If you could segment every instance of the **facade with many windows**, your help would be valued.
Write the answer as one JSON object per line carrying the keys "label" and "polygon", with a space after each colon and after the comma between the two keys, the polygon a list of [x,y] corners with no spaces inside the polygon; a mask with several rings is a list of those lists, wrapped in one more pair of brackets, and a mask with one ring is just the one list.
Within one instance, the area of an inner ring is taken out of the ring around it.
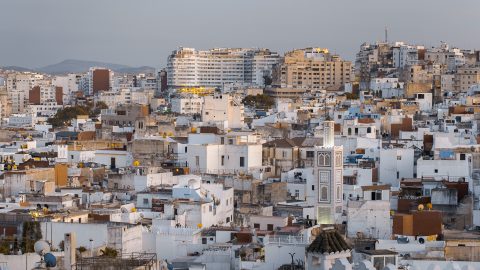
{"label": "facade with many windows", "polygon": [[339,56],[330,54],[327,49],[317,48],[308,48],[291,51],[285,54],[283,61],[279,65],[275,67],[273,80],[275,85],[285,88],[315,89],[338,90],[345,86],[343,84],[351,82],[353,78],[351,62],[342,60]]}
{"label": "facade with many windows", "polygon": [[214,87],[222,87],[226,84],[243,84],[257,86],[264,86],[264,76],[271,76],[272,67],[278,63],[280,57],[277,53],[269,51],[268,49],[220,48],[203,51],[192,48],[181,48],[172,52],[168,58],[167,69],[167,81],[169,87],[193,87],[197,86]]}

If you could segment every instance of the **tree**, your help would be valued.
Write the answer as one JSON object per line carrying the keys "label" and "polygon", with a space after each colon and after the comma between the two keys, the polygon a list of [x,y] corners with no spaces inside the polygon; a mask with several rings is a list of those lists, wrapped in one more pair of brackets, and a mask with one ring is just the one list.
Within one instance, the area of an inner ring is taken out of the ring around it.
{"label": "tree", "polygon": [[350,93],[346,93],[347,100],[348,99],[352,100],[354,99],[358,99],[358,95],[356,94]]}
{"label": "tree", "polygon": [[27,221],[23,223],[22,241],[21,246],[22,253],[34,252],[34,246],[35,242],[36,242],[42,238],[42,233],[40,227],[40,223],[37,221]]}
{"label": "tree", "polygon": [[79,115],[90,115],[90,108],[86,106],[81,106],[77,105],[77,106],[68,107],[61,109],[58,110],[56,114],[52,117],[48,119],[48,123],[52,125],[54,127],[59,127],[63,126],[68,125],[71,120],[75,118]]}
{"label": "tree", "polygon": [[98,101],[95,105],[95,107],[91,111],[89,115],[92,117],[97,117],[101,112],[101,110],[110,108],[109,107],[106,103],[102,101]]}
{"label": "tree", "polygon": [[247,106],[251,106],[251,107],[267,109],[271,107],[275,104],[275,101],[273,97],[263,94],[259,94],[255,95],[249,95],[245,97],[242,101],[243,104]]}
{"label": "tree", "polygon": [[118,256],[118,251],[112,248],[106,247],[104,248],[106,249],[101,250],[102,256],[106,257],[115,258]]}

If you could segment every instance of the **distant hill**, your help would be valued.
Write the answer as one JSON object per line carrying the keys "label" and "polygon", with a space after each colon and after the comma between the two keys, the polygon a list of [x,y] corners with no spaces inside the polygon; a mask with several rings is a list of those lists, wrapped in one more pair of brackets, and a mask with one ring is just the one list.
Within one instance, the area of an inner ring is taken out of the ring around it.
{"label": "distant hill", "polygon": [[146,66],[140,67],[132,67],[123,65],[93,61],[73,60],[65,60],[61,62],[56,64],[50,65],[36,69],[37,71],[49,74],[55,74],[78,73],[87,72],[90,67],[103,67],[108,68],[116,72],[121,73],[136,73],[153,72],[156,68]]}
{"label": "distant hill", "polygon": [[132,74],[145,73],[151,73],[155,72],[155,68],[149,66],[133,67],[125,65],[116,64],[93,61],[73,60],[65,60],[59,63],[35,69],[27,68],[16,66],[10,66],[0,67],[0,69],[7,70],[12,70],[20,72],[37,72],[51,74],[57,74],[80,73],[87,72],[90,67],[101,67],[108,68],[112,70],[117,73],[128,73]]}
{"label": "distant hill", "polygon": [[21,72],[33,72],[34,70],[27,68],[16,66],[7,66],[3,67],[0,67],[0,69],[5,70],[11,70]]}
{"label": "distant hill", "polygon": [[142,66],[140,67],[128,67],[117,69],[111,69],[113,70],[117,73],[128,73],[132,74],[145,73],[153,73],[155,72],[155,68],[148,66]]}

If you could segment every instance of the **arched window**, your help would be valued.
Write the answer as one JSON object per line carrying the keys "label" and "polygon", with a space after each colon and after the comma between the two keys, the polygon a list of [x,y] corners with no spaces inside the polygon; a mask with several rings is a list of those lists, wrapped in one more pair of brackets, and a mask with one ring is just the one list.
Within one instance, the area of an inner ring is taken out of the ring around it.
{"label": "arched window", "polygon": [[321,189],[321,196],[320,200],[323,201],[328,201],[328,188],[325,186],[324,185]]}
{"label": "arched window", "polygon": [[330,166],[331,162],[331,158],[330,153],[326,152],[319,152],[318,155],[318,166]]}

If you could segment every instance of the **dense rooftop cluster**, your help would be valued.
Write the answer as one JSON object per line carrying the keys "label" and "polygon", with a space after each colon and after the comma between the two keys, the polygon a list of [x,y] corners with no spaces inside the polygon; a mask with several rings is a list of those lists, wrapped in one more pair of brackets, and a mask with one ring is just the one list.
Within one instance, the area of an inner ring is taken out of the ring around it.
{"label": "dense rooftop cluster", "polygon": [[324,48],[295,49],[282,55],[268,49],[220,48],[202,51],[191,48],[179,48],[169,56],[166,68],[156,72],[139,74],[116,72],[104,67],[93,67],[83,73],[51,74],[0,69],[0,233],[0,261],[9,269],[28,269],[50,263],[50,255],[58,259],[56,269],[252,269],[376,269],[480,269],[480,134],[480,51],[453,48],[446,44],[434,47],[396,42],[361,45],[354,62],[346,60]]}

